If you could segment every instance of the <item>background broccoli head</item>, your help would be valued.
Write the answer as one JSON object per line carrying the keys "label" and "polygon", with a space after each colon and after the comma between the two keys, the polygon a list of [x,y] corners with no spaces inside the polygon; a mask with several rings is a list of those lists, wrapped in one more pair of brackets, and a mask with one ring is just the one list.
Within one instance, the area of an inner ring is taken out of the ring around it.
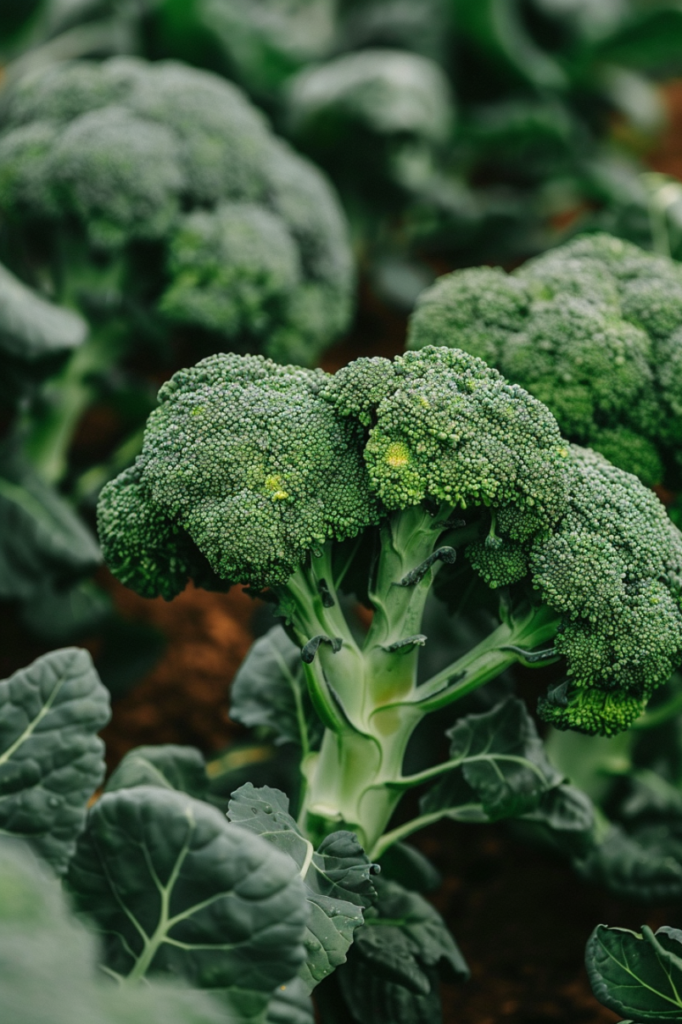
{"label": "background broccoli head", "polygon": [[[135,467],[104,488],[100,502],[100,536],[109,566],[123,581],[146,595],[178,593],[189,577],[204,586],[206,568],[223,581],[286,589],[297,570],[327,543],[358,536],[377,523],[409,514],[420,504],[433,515],[433,544],[453,543],[462,549],[450,586],[462,595],[462,572],[493,590],[507,586],[513,615],[541,615],[566,666],[567,684],[541,703],[541,713],[558,725],[611,734],[630,725],[655,687],[666,680],[682,656],[682,540],[655,496],[636,479],[597,455],[567,445],[547,407],[476,358],[457,350],[430,347],[393,360],[361,359],[334,374],[278,365],[261,357],[220,354],[176,375],[160,392],[160,405],[148,422],[144,448]],[[460,528],[466,527],[466,543],[456,541]],[[448,599],[447,572],[441,594]],[[371,577],[370,564],[358,567]]]}
{"label": "background broccoli head", "polygon": [[677,367],[682,364],[682,268],[670,259],[647,252],[630,243],[605,234],[584,235],[530,261],[508,276],[498,268],[483,267],[457,271],[441,278],[421,296],[411,321],[408,346],[415,350],[431,344],[456,346],[486,359],[549,406],[567,438],[600,451],[616,465],[637,475],[646,485],[665,484],[673,490],[682,486],[682,391]]}
{"label": "background broccoli head", "polygon": [[[8,95],[0,142],[0,207],[4,221],[1,243],[9,264],[21,277],[47,280],[54,296],[72,305],[139,312],[130,322],[157,332],[172,323],[199,330],[214,348],[259,349],[280,359],[311,363],[348,324],[354,275],[344,220],[334,194],[322,174],[272,134],[264,118],[233,85],[209,73],[168,62],[151,64],[132,58],[115,58],[99,64],[83,61],[52,65],[21,78]],[[26,241],[23,249],[13,244],[19,236]]]}

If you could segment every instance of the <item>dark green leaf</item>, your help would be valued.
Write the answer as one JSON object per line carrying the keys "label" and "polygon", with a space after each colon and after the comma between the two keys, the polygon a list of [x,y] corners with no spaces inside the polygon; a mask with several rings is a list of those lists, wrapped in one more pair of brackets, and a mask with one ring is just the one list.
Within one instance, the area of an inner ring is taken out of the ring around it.
{"label": "dark green leaf", "polygon": [[98,947],[93,934],[70,916],[60,886],[41,871],[24,844],[2,841],[0,845],[0,1004],[4,1024],[119,1024],[241,1024],[241,1019],[217,1005],[209,994],[183,989],[177,985],[159,984],[124,989],[104,980],[97,966]]}
{"label": "dark green leaf", "polygon": [[549,763],[534,724],[522,701],[511,698],[482,714],[471,714],[458,721],[447,734],[451,740],[450,751],[453,768],[422,800],[422,809],[426,813],[441,809],[451,817],[467,821],[494,820],[527,814],[537,809],[545,793],[561,783],[562,777]]}
{"label": "dark green leaf", "polygon": [[663,827],[662,833],[630,835],[614,824],[601,841],[593,845],[587,854],[574,859],[573,863],[581,877],[608,887],[610,891],[624,898],[654,902],[682,899],[682,844]]}
{"label": "dark green leaf", "polygon": [[145,785],[158,786],[162,788],[183,792],[198,799],[205,798],[208,788],[208,780],[204,758],[200,751],[194,747],[168,744],[153,746],[142,746],[134,749],[125,756],[109,778],[105,787],[105,793]]}
{"label": "dark green leaf", "polygon": [[75,348],[82,344],[87,334],[87,323],[73,311],[55,306],[30,289],[10,273],[4,266],[0,265],[0,350],[2,354],[28,361],[32,361],[59,352]]}
{"label": "dark green leaf", "polygon": [[586,964],[591,985],[598,1000],[617,1013],[630,1017],[639,1022],[648,1022],[681,1021],[682,1012],[682,931],[663,926],[654,934],[647,926],[643,926],[641,935],[628,930],[598,925],[589,939],[586,951]]}
{"label": "dark green leaf", "polygon": [[230,716],[248,727],[264,727],[275,736],[275,743],[295,743],[306,748],[317,746],[322,731],[319,720],[313,711],[306,686],[300,648],[291,641],[281,626],[275,626],[253,644],[232,683]]}
{"label": "dark green leaf", "polygon": [[100,628],[113,615],[113,604],[109,595],[90,580],[84,580],[71,587],[59,589],[49,586],[36,591],[21,609],[21,623],[36,636],[47,643],[56,645],[76,641]]}
{"label": "dark green leaf", "polygon": [[0,459],[0,599],[28,599],[48,586],[65,585],[91,572],[101,564],[101,555],[95,538],[60,495],[14,459],[5,456]]}
{"label": "dark green leaf", "polygon": [[442,878],[438,871],[420,851],[408,843],[398,842],[391,846],[381,857],[379,862],[381,867],[383,877],[420,892],[426,892],[434,890],[441,884]]}
{"label": "dark green leaf", "polygon": [[182,976],[195,986],[228,989],[232,1000],[255,1011],[264,1007],[274,987],[293,977],[303,961],[307,909],[303,885],[294,864],[262,839],[230,826],[219,810],[178,791],[146,785],[105,794],[92,810],[69,871],[68,882],[79,910],[90,913],[104,935],[106,965],[116,974],[133,978],[160,972]]}
{"label": "dark green leaf", "polygon": [[109,720],[109,695],[99,678],[86,651],[72,647],[47,654],[0,683],[0,833],[29,840],[36,851],[60,873],[65,871],[85,821],[87,801],[104,776],[103,744],[96,734]]}
{"label": "dark green leaf", "polygon": [[594,806],[588,797],[580,790],[567,784],[562,784],[543,794],[536,810],[524,816],[521,820],[536,823],[550,830],[553,840],[558,842],[562,851],[581,856],[594,847],[595,817]]}
{"label": "dark green leaf", "polygon": [[302,978],[296,977],[286,984],[277,988],[272,997],[267,1012],[267,1024],[314,1024],[315,1020],[313,1006],[305,984]]}
{"label": "dark green leaf", "polygon": [[374,887],[370,877],[375,869],[363,852],[354,833],[339,831],[327,837],[316,852],[309,840],[304,837],[288,811],[289,800],[281,791],[267,787],[256,789],[249,782],[233,794],[229,804],[228,818],[232,823],[262,836],[292,858],[305,882],[310,910],[306,943],[307,957],[300,973],[310,990],[344,961],[356,928],[363,923],[363,909],[374,900]]}
{"label": "dark green leaf", "polygon": [[436,1024],[441,1018],[439,980],[466,980],[469,976],[469,970],[457,946],[438,912],[420,896],[395,883],[380,878],[377,883],[378,902],[376,906],[367,910],[363,927],[358,930],[346,965],[339,971],[338,980],[345,998],[353,1014],[361,1024]]}

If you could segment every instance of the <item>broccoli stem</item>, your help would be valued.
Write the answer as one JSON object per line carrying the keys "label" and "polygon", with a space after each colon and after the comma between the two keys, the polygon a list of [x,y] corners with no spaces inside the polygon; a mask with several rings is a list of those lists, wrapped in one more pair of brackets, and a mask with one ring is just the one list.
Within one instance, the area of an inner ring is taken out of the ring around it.
{"label": "broccoli stem", "polygon": [[58,484],[67,470],[69,451],[75,431],[83,415],[98,394],[96,377],[110,370],[119,360],[123,345],[121,339],[104,330],[89,335],[85,343],[73,353],[59,373],[49,381],[42,393],[42,405],[25,418],[20,427],[23,438],[23,448],[35,469],[47,483]]}
{"label": "broccoli stem", "polygon": [[353,829],[367,850],[376,848],[405,790],[431,776],[404,778],[402,771],[406,750],[416,728],[426,715],[486,684],[515,662],[523,661],[529,650],[554,639],[560,617],[542,605],[503,610],[503,621],[488,637],[425,684],[417,685],[419,649],[427,639],[420,633],[425,603],[442,559],[453,562],[457,548],[480,536],[485,521],[483,516],[453,531],[450,505],[432,512],[418,505],[387,518],[380,527],[380,551],[369,590],[375,615],[361,647],[355,639],[340,604],[333,569],[332,547],[329,543],[277,591],[280,613],[286,617],[305,654],[311,638],[323,636],[305,670],[311,700],[325,727],[320,750],[303,756],[301,769],[305,784],[299,824],[314,842],[341,826]]}

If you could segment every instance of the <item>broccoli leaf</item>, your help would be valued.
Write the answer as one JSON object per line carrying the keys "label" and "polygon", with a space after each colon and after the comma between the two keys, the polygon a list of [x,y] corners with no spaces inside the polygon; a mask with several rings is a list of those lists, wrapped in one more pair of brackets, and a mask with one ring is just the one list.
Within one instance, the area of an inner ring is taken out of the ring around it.
{"label": "broccoli leaf", "polygon": [[559,843],[562,851],[571,853],[576,857],[581,857],[594,848],[595,824],[595,809],[589,798],[580,790],[568,784],[562,784],[544,793],[541,797],[537,809],[522,816],[523,821],[543,826],[550,832],[553,840]]}
{"label": "broccoli leaf", "polygon": [[101,555],[96,540],[71,508],[57,492],[43,483],[31,470],[6,455],[0,459],[0,599],[29,599],[49,585],[65,584],[93,571],[101,564]]}
{"label": "broccoli leaf", "polygon": [[417,848],[404,842],[396,842],[381,855],[380,864],[383,878],[387,878],[420,893],[434,890],[438,888],[443,880],[441,874]]}
{"label": "broccoli leaf", "polygon": [[648,926],[643,926],[641,935],[628,930],[598,925],[588,941],[586,951],[586,964],[593,991],[598,1000],[617,1013],[631,1017],[642,1024],[649,1022],[679,1021],[682,1016],[682,931],[666,927],[661,928],[654,934]]}
{"label": "broccoli leaf", "polygon": [[263,727],[275,735],[275,744],[295,743],[307,751],[319,742],[321,731],[319,720],[313,711],[303,673],[300,648],[291,641],[282,627],[277,625],[253,644],[232,683],[230,714],[233,719],[248,727]]}
{"label": "broccoli leaf", "polygon": [[175,984],[157,984],[125,989],[114,986],[97,976],[97,943],[91,932],[70,915],[60,887],[43,873],[25,845],[0,843],[0,1004],[5,1022],[20,1021],[24,1024],[71,1024],[75,1022],[96,1021],[101,1024],[242,1024],[242,1016],[228,1015],[208,994],[184,989]]}
{"label": "broccoli leaf", "polygon": [[113,617],[113,603],[109,594],[96,585],[92,580],[86,579],[64,589],[59,589],[48,585],[32,594],[31,599],[20,608],[20,621],[31,633],[42,641],[52,646],[77,642],[81,638],[98,630]]}
{"label": "broccoli leaf", "polygon": [[607,886],[609,890],[624,898],[653,902],[677,900],[682,896],[682,851],[679,838],[671,835],[665,827],[661,831],[654,829],[637,831],[630,835],[618,826],[613,825],[602,840],[584,855],[573,859],[574,867],[582,878]]}
{"label": "broccoli leaf", "polygon": [[370,877],[376,869],[363,852],[354,833],[339,831],[326,837],[316,852],[309,840],[304,837],[288,811],[290,801],[281,791],[266,786],[257,789],[248,783],[233,793],[227,817],[234,824],[262,836],[292,858],[305,883],[310,912],[306,942],[307,957],[299,973],[310,991],[345,960],[356,929],[363,921],[363,912],[374,900],[374,885]]}
{"label": "broccoli leaf", "polygon": [[41,297],[25,285],[0,264],[0,355],[30,361],[73,349],[82,344],[87,334],[87,324],[78,314],[71,310],[58,307]]}
{"label": "broccoli leaf", "polygon": [[267,1013],[267,1024],[314,1024],[314,1014],[312,1002],[303,978],[297,977],[286,984],[277,988],[272,996]]}
{"label": "broccoli leaf", "polygon": [[561,784],[562,776],[550,765],[532,719],[521,700],[510,698],[486,713],[469,715],[459,720],[447,733],[451,741],[450,752],[453,768],[422,799],[421,807],[425,814],[442,810],[444,815],[467,821],[494,821],[502,818],[519,816],[535,811],[546,793]]}
{"label": "broccoli leaf", "polygon": [[469,979],[469,970],[455,942],[437,911],[419,895],[405,889],[397,883],[379,879],[377,883],[378,903],[366,912],[365,923],[358,931],[346,965],[339,971],[338,978],[342,992],[354,1017],[362,1024],[434,1024],[441,1019],[439,977],[452,981]]}
{"label": "broccoli leaf", "polygon": [[245,1015],[263,1013],[274,986],[287,982],[298,970],[306,953],[303,944],[307,911],[303,885],[291,860],[257,837],[231,827],[218,810],[183,793],[154,786],[140,786],[105,794],[92,810],[69,871],[68,882],[79,911],[90,913],[103,933],[106,967],[116,975],[141,978],[149,971],[180,975],[197,987],[228,989],[230,998]]}
{"label": "broccoli leaf", "polygon": [[105,787],[105,792],[113,792],[118,790],[150,785],[182,792],[198,799],[204,799],[208,790],[208,780],[204,758],[200,751],[194,747],[171,744],[153,746],[140,746],[127,753],[108,780]]}
{"label": "broccoli leaf", "polygon": [[102,780],[104,773],[103,744],[96,734],[109,720],[109,694],[99,679],[88,652],[74,648],[67,648],[46,654],[0,683],[0,835],[22,837],[60,873],[65,872],[84,824],[87,801]]}

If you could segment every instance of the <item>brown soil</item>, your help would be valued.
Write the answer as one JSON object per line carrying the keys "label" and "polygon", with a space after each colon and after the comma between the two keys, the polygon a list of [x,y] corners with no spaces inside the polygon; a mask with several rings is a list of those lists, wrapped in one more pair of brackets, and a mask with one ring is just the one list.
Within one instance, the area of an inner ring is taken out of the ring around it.
{"label": "brown soil", "polygon": [[654,170],[682,179],[682,79],[677,79],[665,83],[662,88],[662,94],[668,117],[668,123],[664,134],[655,150],[647,155],[646,162]]}
{"label": "brown soil", "polygon": [[249,626],[255,603],[238,587],[225,594],[210,593],[190,587],[171,602],[141,598],[109,577],[106,584],[121,615],[125,618],[154,626],[166,635],[168,644],[164,656],[149,674],[125,696],[113,702],[112,720],[102,734],[107,746],[107,757],[110,767],[114,766],[129,749],[142,744],[173,743],[197,745],[206,755],[219,750],[244,731],[230,721],[227,713],[229,685],[253,639]]}
{"label": "brown soil", "polygon": [[446,822],[425,831],[415,841],[444,875],[443,884],[431,899],[447,921],[471,969],[472,979],[464,985],[443,985],[444,1024],[611,1024],[620,1018],[598,1004],[591,992],[583,961],[585,943],[596,924],[602,923],[638,929],[643,922],[655,927],[673,922],[673,908],[650,909],[616,899],[601,889],[581,882],[567,864],[548,852],[532,848],[512,838],[504,825],[465,825]]}

